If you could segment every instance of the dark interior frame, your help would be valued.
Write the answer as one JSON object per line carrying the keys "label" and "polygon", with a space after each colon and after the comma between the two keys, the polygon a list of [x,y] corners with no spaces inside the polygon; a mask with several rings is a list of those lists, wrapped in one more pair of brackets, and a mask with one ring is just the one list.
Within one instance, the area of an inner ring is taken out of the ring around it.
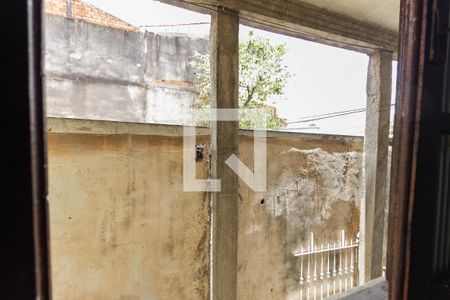
{"label": "dark interior frame", "polygon": [[1,152],[1,166],[3,174],[1,182],[2,200],[0,204],[0,222],[2,247],[0,245],[0,299],[50,299],[49,261],[48,256],[46,188],[45,132],[42,87],[42,54],[41,26],[42,0],[16,0],[4,2],[0,13],[2,39],[1,43],[3,80],[1,92],[2,96],[1,124],[4,128]]}

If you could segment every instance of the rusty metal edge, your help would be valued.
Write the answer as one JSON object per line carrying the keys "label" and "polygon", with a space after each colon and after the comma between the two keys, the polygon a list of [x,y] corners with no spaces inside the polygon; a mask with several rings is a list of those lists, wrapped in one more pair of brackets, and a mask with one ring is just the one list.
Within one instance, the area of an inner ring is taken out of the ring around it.
{"label": "rusty metal edge", "polygon": [[418,138],[418,123],[420,104],[421,87],[424,57],[424,35],[426,23],[426,1],[414,0],[401,0],[400,16],[399,55],[396,110],[394,126],[394,135],[391,177],[389,228],[387,259],[387,278],[389,282],[389,300],[408,299],[408,291],[410,255],[410,235],[412,210],[414,198],[414,191]]}

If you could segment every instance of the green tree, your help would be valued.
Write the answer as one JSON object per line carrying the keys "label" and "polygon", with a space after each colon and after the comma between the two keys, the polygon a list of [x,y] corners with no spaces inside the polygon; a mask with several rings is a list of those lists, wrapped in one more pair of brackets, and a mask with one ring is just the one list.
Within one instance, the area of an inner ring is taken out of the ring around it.
{"label": "green tree", "polygon": [[[268,103],[277,101],[284,94],[287,81],[292,75],[288,70],[287,66],[283,64],[283,58],[286,53],[286,46],[283,44],[273,45],[268,39],[257,36],[250,30],[248,37],[239,43],[239,108],[244,109],[262,109],[266,111],[266,128],[275,129],[285,126],[285,119],[278,117],[274,108],[268,105]],[[192,64],[195,70],[196,78],[196,89],[198,96],[194,104],[194,108],[199,109],[206,109],[210,107],[210,59],[209,54],[202,55],[198,54],[193,58]],[[251,128],[251,122],[241,121],[240,128]]]}

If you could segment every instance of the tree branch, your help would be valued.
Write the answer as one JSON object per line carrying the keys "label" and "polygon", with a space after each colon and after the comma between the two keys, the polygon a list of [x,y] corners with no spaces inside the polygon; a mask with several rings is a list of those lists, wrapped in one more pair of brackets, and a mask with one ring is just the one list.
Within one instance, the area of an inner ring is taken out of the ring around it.
{"label": "tree branch", "polygon": [[249,86],[245,87],[247,88],[247,93],[248,93],[246,101],[244,103],[243,108],[244,108],[250,103],[253,98],[254,93],[256,89],[257,84],[255,84],[250,90]]}

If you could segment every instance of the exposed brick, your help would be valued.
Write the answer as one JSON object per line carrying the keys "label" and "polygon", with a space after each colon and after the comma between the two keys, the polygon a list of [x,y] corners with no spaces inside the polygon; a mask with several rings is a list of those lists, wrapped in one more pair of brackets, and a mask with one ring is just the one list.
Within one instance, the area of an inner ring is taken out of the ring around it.
{"label": "exposed brick", "polygon": [[[138,32],[139,28],[132,25],[126,22],[91,5],[83,2],[79,0],[71,0],[72,13],[71,14],[72,18],[104,26],[116,28],[128,31]],[[67,0],[44,0],[44,9],[45,13],[50,14],[64,16],[68,15],[67,12]]]}

